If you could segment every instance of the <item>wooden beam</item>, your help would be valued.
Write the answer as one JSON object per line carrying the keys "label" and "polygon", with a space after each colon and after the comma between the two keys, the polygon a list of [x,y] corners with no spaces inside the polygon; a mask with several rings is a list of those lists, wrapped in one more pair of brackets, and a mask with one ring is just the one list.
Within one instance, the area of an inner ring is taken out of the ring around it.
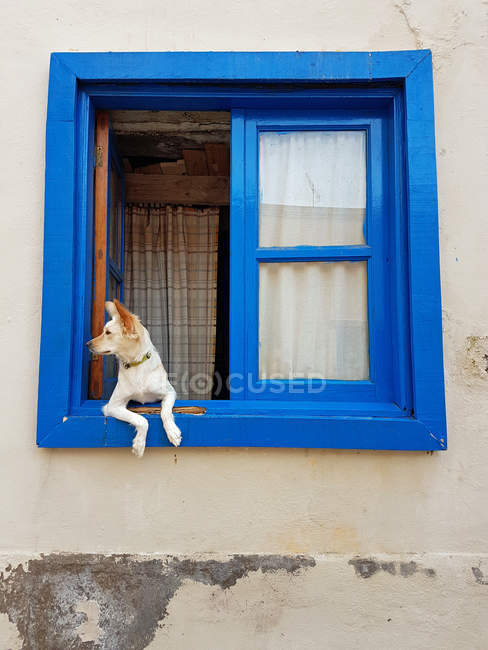
{"label": "wooden beam", "polygon": [[223,143],[205,143],[205,149],[208,167],[210,175],[221,176],[228,176],[230,172],[230,154],[228,145]]}
{"label": "wooden beam", "polygon": [[154,134],[194,132],[199,131],[204,132],[213,131],[230,132],[230,111],[170,111],[128,110],[111,110],[109,114],[112,129],[116,134],[127,133],[132,134],[137,133],[141,134],[148,133]]}
{"label": "wooden beam", "polygon": [[160,174],[162,173],[160,165],[160,163],[153,163],[155,164],[146,165],[142,167],[137,168],[137,173],[140,173],[148,175],[155,174]]}
{"label": "wooden beam", "polygon": [[159,202],[178,205],[229,205],[229,176],[193,176],[125,174],[125,186],[126,202],[133,203]]}
{"label": "wooden beam", "polygon": [[191,176],[203,176],[208,175],[207,157],[204,151],[200,149],[184,149],[183,154],[186,165],[187,173]]}
{"label": "wooden beam", "polygon": [[[102,333],[105,321],[106,260],[107,244],[107,208],[108,174],[109,162],[108,158],[109,144],[109,123],[107,111],[101,111],[96,114],[95,134],[96,146],[94,234],[93,241],[94,252],[93,259],[93,295],[91,328],[92,338]],[[99,357],[90,361],[89,395],[91,399],[101,399],[103,385],[103,358]]]}
{"label": "wooden beam", "polygon": [[184,159],[180,159],[175,162],[164,162],[160,163],[160,173],[168,175],[182,175],[186,174],[186,167]]}
{"label": "wooden beam", "polygon": [[192,133],[188,132],[186,135],[177,133],[168,135],[140,134],[128,134],[124,133],[117,136],[117,147],[120,155],[124,157],[140,157],[145,158],[149,157],[175,161],[182,158],[182,153],[184,149],[203,149],[206,143],[223,143],[226,139],[226,134],[219,132],[215,133],[207,132]]}
{"label": "wooden beam", "polygon": [[[187,414],[202,415],[206,413],[206,408],[197,406],[186,406],[181,407],[173,407],[173,413]],[[153,414],[160,414],[161,410],[161,407],[144,407],[128,407],[130,411],[138,413]]]}

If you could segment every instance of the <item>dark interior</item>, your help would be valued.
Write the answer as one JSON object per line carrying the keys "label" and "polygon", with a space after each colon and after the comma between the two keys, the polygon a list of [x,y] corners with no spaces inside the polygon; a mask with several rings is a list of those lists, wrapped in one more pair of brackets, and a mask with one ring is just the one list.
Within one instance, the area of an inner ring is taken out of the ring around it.
{"label": "dark interior", "polygon": [[[218,196],[209,193],[206,201],[205,190],[201,188],[193,195],[193,189],[189,189],[184,203],[202,207],[219,205],[219,213],[215,359],[212,399],[229,399],[229,391],[227,383],[229,372],[229,252],[230,218],[228,185],[230,177],[230,113],[223,111],[132,111],[110,111],[110,121],[115,147],[126,177],[126,202],[130,202],[130,193],[139,185],[137,175],[141,175],[141,185],[149,181],[156,188],[159,175],[162,182],[182,182],[182,176],[191,178],[206,176],[215,177],[209,182],[227,180],[226,188],[219,189]],[[138,192],[137,197],[148,203],[164,203],[164,197],[160,193],[153,195],[148,188],[143,196]],[[171,199],[167,203],[179,204],[184,202]]]}

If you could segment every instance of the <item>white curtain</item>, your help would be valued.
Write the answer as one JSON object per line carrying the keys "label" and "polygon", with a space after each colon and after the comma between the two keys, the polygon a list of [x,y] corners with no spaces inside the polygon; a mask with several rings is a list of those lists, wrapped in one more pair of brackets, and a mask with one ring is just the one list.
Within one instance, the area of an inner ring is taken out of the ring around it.
{"label": "white curtain", "polygon": [[[259,322],[259,373],[261,378],[279,377],[283,378],[314,377],[328,379],[360,380],[369,378],[367,303],[367,262],[260,263]],[[366,135],[364,131],[297,131],[288,133],[265,132],[260,135],[260,246],[320,246],[365,244],[363,229],[366,204]]]}
{"label": "white curtain", "polygon": [[366,285],[366,262],[299,262],[285,263],[260,263],[259,325],[260,339],[260,375],[261,379],[278,378],[311,378],[352,380],[367,379],[369,375]]}
{"label": "white curtain", "polygon": [[129,309],[140,316],[161,356],[166,369],[180,399],[210,399],[211,395],[215,357],[217,264],[219,208],[200,208],[163,205],[141,205],[127,204],[125,211],[125,278],[124,299]]}
{"label": "white curtain", "polygon": [[363,227],[366,203],[366,135],[364,131],[299,131],[287,133],[263,132],[260,137],[260,246],[288,246],[309,245],[316,246],[364,244]]}

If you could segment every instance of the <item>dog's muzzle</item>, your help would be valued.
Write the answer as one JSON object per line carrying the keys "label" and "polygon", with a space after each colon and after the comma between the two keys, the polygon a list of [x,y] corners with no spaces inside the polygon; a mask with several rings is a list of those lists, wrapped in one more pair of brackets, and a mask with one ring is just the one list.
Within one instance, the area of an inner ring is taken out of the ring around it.
{"label": "dog's muzzle", "polygon": [[94,352],[92,340],[91,340],[87,342],[86,341],[86,346],[87,346],[92,356],[92,359],[95,360],[99,357],[99,355],[95,350]]}

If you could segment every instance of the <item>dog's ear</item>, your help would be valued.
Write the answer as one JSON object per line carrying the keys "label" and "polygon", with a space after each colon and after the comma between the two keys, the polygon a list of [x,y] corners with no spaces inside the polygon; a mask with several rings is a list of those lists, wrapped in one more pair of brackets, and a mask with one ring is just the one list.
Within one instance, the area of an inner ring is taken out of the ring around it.
{"label": "dog's ear", "polygon": [[122,325],[127,335],[133,338],[137,338],[138,336],[137,326],[139,321],[137,317],[124,307],[118,300],[119,299],[114,299],[114,305],[116,309],[117,314],[119,317]]}
{"label": "dog's ear", "polygon": [[117,319],[119,316],[119,314],[116,307],[114,303],[108,300],[105,304],[105,309],[112,319]]}

